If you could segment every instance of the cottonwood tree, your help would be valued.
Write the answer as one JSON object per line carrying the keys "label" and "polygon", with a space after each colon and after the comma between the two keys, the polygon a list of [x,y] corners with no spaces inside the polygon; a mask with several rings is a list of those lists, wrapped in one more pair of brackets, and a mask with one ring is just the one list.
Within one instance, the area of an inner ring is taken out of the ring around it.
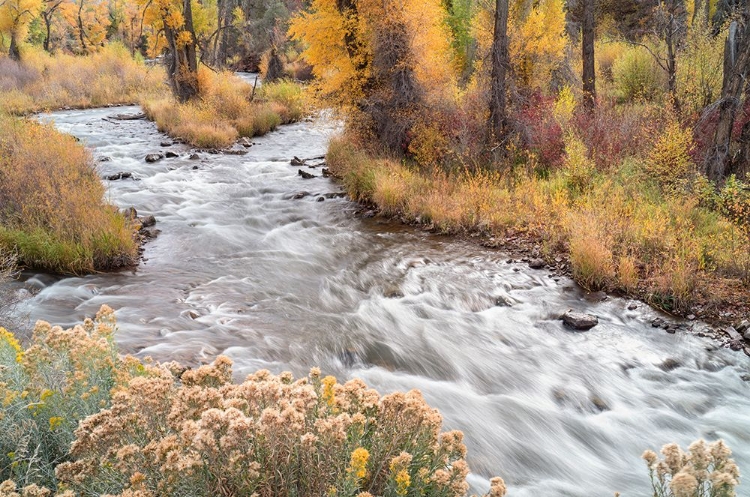
{"label": "cottonwood tree", "polygon": [[10,39],[9,52],[9,56],[14,60],[20,60],[21,56],[18,44],[24,40],[28,31],[28,25],[38,14],[42,7],[41,0],[2,0],[0,3],[0,33],[8,34]]}
{"label": "cottonwood tree", "polygon": [[62,4],[64,0],[44,0],[44,6],[40,13],[45,26],[45,37],[43,43],[44,50],[51,53],[52,24],[56,13]]}
{"label": "cottonwood tree", "polygon": [[507,32],[509,7],[508,0],[496,0],[494,23],[494,29],[492,49],[492,60],[489,110],[490,114],[488,126],[489,132],[489,137],[492,142],[504,140],[507,130],[507,96],[506,81],[509,68],[509,46]]}
{"label": "cottonwood tree", "polygon": [[197,58],[196,41],[191,0],[139,0],[144,7],[144,22],[152,28],[151,35],[152,53],[157,53],[164,47],[167,52],[167,71],[169,80],[173,93],[177,99],[184,102],[197,97],[199,90],[197,72],[198,63]]}
{"label": "cottonwood tree", "polygon": [[[718,183],[732,173],[747,173],[748,166],[747,161],[750,156],[750,145],[743,143],[737,158],[733,160],[731,153],[732,147],[732,136],[736,120],[750,92],[748,85],[748,76],[750,76],[750,5],[742,8],[740,17],[731,23],[725,45],[724,66],[724,78],[720,100],[706,112],[718,111],[718,119],[705,160],[705,171],[708,178]],[[745,123],[740,138],[750,143],[750,125]]]}
{"label": "cottonwood tree", "polygon": [[595,0],[583,0],[582,44],[582,52],[583,68],[582,72],[583,94],[583,103],[585,108],[590,111],[594,109],[596,101],[595,53]]}
{"label": "cottonwood tree", "polygon": [[289,32],[291,38],[306,45],[302,56],[312,65],[314,74],[319,77],[321,93],[333,103],[348,112],[351,118],[350,124],[358,125],[361,131],[372,134],[377,141],[393,153],[402,153],[407,149],[410,129],[421,118],[430,101],[437,102],[455,79],[450,60],[450,37],[445,24],[445,11],[439,0],[313,0],[310,9],[292,19]]}
{"label": "cottonwood tree", "polygon": [[97,0],[75,0],[64,2],[60,7],[61,14],[67,25],[68,32],[70,32],[77,45],[73,47],[74,51],[85,54],[103,44],[106,38],[107,30],[110,24],[108,7],[104,2]]}

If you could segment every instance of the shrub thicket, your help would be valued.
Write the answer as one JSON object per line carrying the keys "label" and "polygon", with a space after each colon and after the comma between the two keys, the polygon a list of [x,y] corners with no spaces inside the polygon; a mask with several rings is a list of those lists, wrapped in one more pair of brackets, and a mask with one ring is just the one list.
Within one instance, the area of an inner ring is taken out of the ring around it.
{"label": "shrub thicket", "polygon": [[66,107],[83,108],[117,104],[133,104],[144,98],[154,97],[165,93],[169,90],[164,84],[164,73],[161,67],[148,67],[141,61],[136,61],[122,45],[110,44],[101,50],[85,57],[62,54],[52,56],[38,49],[29,48],[21,63],[0,55],[0,109],[15,114],[22,114]]}
{"label": "shrub thicket", "polygon": [[284,80],[264,85],[254,96],[252,86],[229,72],[214,73],[206,68],[201,68],[199,75],[200,96],[191,102],[180,103],[171,97],[152,100],[143,100],[142,105],[149,119],[155,121],[159,129],[174,137],[180,138],[195,146],[206,148],[219,148],[228,147],[240,137],[251,137],[265,134],[282,124],[294,122],[302,118],[306,110],[302,88],[297,84]]}
{"label": "shrub thicket", "polygon": [[17,254],[21,264],[64,273],[77,273],[115,268],[132,264],[137,256],[137,248],[132,229],[116,208],[104,202],[104,187],[94,169],[92,158],[86,149],[71,136],[59,133],[52,126],[0,114],[0,248]]}

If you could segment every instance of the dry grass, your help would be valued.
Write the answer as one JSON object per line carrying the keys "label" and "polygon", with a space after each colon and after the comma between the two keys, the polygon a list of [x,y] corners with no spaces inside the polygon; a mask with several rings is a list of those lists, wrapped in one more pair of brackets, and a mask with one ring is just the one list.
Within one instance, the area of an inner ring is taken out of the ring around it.
{"label": "dry grass", "polygon": [[[741,276],[738,269],[750,262],[750,246],[740,227],[715,211],[702,206],[692,192],[678,194],[671,188],[662,192],[645,172],[652,166],[633,160],[626,161],[616,171],[598,172],[585,161],[575,158],[576,146],[568,147],[566,166],[543,179],[533,175],[510,176],[494,172],[468,172],[418,171],[399,161],[374,157],[358,148],[349,138],[332,141],[327,160],[335,173],[342,176],[352,198],[375,202],[385,214],[400,214],[445,233],[481,232],[500,236],[521,233],[541,242],[544,247],[565,252],[570,258],[573,277],[585,288],[617,290],[642,297],[670,311],[686,312],[698,293],[710,294],[711,280],[718,277],[732,279]],[[746,240],[745,244],[737,243],[738,238]]]}
{"label": "dry grass", "polygon": [[28,48],[20,64],[0,55],[0,59],[0,109],[15,114],[22,114],[65,107],[85,108],[116,104],[131,104],[143,98],[165,94],[168,90],[164,82],[164,70],[159,67],[150,68],[132,58],[126,48],[116,44],[109,44],[100,51],[84,57],[60,54],[53,57],[39,49]]}
{"label": "dry grass", "polygon": [[64,273],[76,273],[113,268],[131,264],[136,258],[136,245],[131,230],[123,216],[113,207],[103,202],[104,188],[94,169],[90,155],[74,138],[57,132],[52,126],[0,115],[0,248],[17,253],[19,262],[26,265]]}
{"label": "dry grass", "polygon": [[179,103],[170,97],[158,99],[143,99],[142,104],[148,117],[155,122],[161,131],[201,148],[222,148],[230,146],[240,137],[249,137],[262,135],[274,130],[277,126],[299,120],[305,113],[305,103],[301,86],[284,81],[263,86],[254,99],[250,85],[229,72],[214,73],[203,67],[199,72],[200,98],[195,102]]}

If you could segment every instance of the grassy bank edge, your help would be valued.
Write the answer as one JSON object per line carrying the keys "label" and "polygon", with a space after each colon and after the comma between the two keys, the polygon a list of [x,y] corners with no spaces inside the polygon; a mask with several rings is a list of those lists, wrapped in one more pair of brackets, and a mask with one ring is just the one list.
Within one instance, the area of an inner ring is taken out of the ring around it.
{"label": "grassy bank edge", "polygon": [[[525,260],[542,259],[552,272],[570,277],[586,291],[603,290],[610,294],[641,301],[659,310],[680,318],[698,318],[717,328],[732,325],[750,317],[750,288],[737,277],[727,277],[705,267],[699,268],[679,260],[667,262],[659,274],[641,275],[644,263],[632,257],[614,257],[612,248],[586,233],[588,228],[574,229],[579,240],[573,240],[565,225],[587,222],[583,212],[570,212],[574,207],[568,206],[566,211],[554,212],[569,202],[553,193],[557,179],[529,180],[518,194],[527,198],[514,198],[512,205],[529,209],[498,213],[498,219],[489,219],[493,201],[510,205],[508,179],[491,173],[461,173],[452,178],[441,172],[422,172],[404,162],[368,153],[343,137],[332,140],[327,155],[327,161],[332,173],[339,177],[353,200],[372,207],[380,214],[442,234],[465,237],[487,248],[498,249]],[[723,234],[733,231],[733,227],[716,213],[691,205],[689,216],[699,217],[696,222]],[[741,234],[736,247],[741,257],[750,257],[750,246],[743,246]],[[529,205],[547,202],[542,213]],[[592,206],[588,204],[575,207],[584,211]],[[724,338],[722,330],[714,338]],[[686,247],[678,247],[675,252],[685,251]],[[545,224],[554,219],[554,225]]]}

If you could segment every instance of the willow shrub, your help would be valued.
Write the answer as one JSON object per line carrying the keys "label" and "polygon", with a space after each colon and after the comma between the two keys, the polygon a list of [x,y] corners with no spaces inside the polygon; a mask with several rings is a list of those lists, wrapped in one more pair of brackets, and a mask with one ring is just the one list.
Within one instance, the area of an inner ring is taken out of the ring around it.
{"label": "willow shrub", "polygon": [[30,47],[24,52],[22,62],[16,62],[0,55],[0,93],[4,96],[0,101],[0,110],[18,114],[68,107],[85,108],[116,104],[132,104],[143,98],[153,98],[168,91],[164,83],[165,74],[161,67],[148,67],[143,62],[132,58],[128,50],[122,45],[113,43],[88,56],[77,56],[62,54],[51,56],[40,49]]}
{"label": "willow shrub", "polygon": [[52,125],[0,115],[0,248],[17,254],[19,262],[25,265],[63,273],[77,273],[115,268],[132,264],[137,256],[137,248],[131,227],[117,209],[103,201],[105,189],[94,169],[93,161],[88,151],[71,136],[58,133]]}
{"label": "willow shrub", "polygon": [[203,67],[199,71],[200,96],[192,102],[180,103],[171,97],[144,100],[142,104],[147,116],[156,123],[160,131],[184,140],[194,146],[205,148],[221,148],[230,146],[240,137],[260,136],[273,130],[280,125],[298,121],[307,112],[302,87],[287,80],[264,85],[254,95],[252,86],[229,72],[215,73]]}

